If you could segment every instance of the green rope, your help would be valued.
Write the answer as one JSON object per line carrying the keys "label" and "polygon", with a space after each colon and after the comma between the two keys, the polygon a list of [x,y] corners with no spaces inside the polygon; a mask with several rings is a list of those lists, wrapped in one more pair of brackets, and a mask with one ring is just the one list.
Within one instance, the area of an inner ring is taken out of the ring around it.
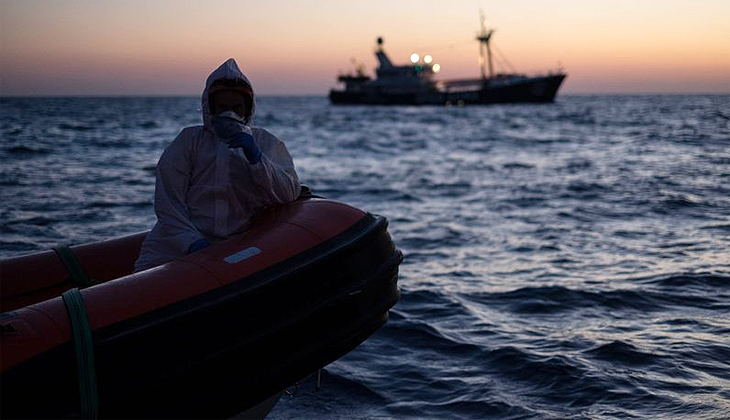
{"label": "green rope", "polygon": [[71,249],[67,246],[58,246],[53,249],[59,257],[66,268],[71,278],[72,283],[81,287],[87,287],[96,283],[89,278],[80,262]]}
{"label": "green rope", "polygon": [[98,400],[92,335],[82,295],[77,287],[63,293],[62,297],[67,309],[70,321],[77,362],[79,386],[79,396],[81,408],[81,417],[86,419],[97,418],[98,414]]}

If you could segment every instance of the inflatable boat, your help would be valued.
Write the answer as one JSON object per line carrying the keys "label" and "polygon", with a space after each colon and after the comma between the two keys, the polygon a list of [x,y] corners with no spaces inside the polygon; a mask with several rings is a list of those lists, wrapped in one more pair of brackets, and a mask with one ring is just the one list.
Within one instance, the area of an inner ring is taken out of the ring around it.
{"label": "inflatable boat", "polygon": [[388,311],[398,300],[397,273],[402,257],[387,232],[387,219],[332,200],[309,198],[269,209],[258,216],[249,231],[184,257],[146,271],[131,273],[145,233],[95,243],[1,260],[0,265],[2,335],[0,339],[1,417],[6,418],[124,417],[137,418],[228,417],[257,405],[354,349],[387,321]]}

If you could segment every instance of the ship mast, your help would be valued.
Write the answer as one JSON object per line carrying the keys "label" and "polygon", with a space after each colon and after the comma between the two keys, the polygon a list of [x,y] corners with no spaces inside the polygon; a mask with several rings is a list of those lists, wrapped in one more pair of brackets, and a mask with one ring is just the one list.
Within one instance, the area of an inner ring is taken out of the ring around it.
{"label": "ship mast", "polygon": [[389,69],[393,67],[393,65],[390,60],[385,53],[383,49],[383,42],[384,42],[382,37],[377,37],[377,45],[376,56],[378,59],[381,69]]}
{"label": "ship mast", "polygon": [[[490,44],[490,39],[495,30],[491,29],[487,30],[487,23],[483,11],[480,11],[481,29],[476,38],[480,43],[479,51],[482,79],[486,79],[485,61],[488,61],[489,71],[489,78],[493,78],[493,65]],[[487,60],[485,60],[485,50],[486,52]]]}

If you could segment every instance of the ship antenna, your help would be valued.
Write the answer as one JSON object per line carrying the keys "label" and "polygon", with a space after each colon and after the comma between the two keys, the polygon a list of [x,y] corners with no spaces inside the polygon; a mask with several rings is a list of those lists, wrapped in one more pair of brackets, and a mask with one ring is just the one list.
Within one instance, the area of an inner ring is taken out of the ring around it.
{"label": "ship antenna", "polygon": [[[480,46],[479,50],[482,79],[486,79],[485,61],[488,61],[489,69],[489,77],[493,78],[493,65],[490,44],[490,39],[495,30],[491,29],[487,29],[487,22],[482,10],[480,10],[480,17],[481,29],[476,38],[480,42]],[[484,53],[486,50],[487,60],[485,60]]]}

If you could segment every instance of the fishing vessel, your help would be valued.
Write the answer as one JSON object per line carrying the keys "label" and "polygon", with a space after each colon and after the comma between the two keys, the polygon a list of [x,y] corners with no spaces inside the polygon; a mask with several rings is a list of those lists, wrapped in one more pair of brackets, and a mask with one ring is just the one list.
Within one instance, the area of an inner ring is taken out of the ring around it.
{"label": "fishing vessel", "polygon": [[394,65],[384,50],[382,37],[377,38],[376,56],[379,64],[375,71],[376,77],[373,79],[364,73],[364,66],[357,66],[355,73],[340,75],[337,80],[344,85],[344,89],[332,89],[329,93],[329,100],[334,104],[403,105],[448,105],[510,103],[515,102],[552,102],[566,75],[562,70],[544,74],[531,76],[515,73],[496,73],[494,69],[492,51],[490,43],[494,30],[488,28],[482,15],[482,27],[476,38],[480,45],[481,78],[439,81],[434,76],[440,71],[440,65],[433,62],[431,55],[426,55],[422,58],[414,53],[411,57],[411,63],[406,65]]}
{"label": "fishing vessel", "polygon": [[284,389],[351,351],[387,321],[389,309],[398,301],[397,274],[402,257],[387,232],[387,219],[332,200],[311,198],[272,208],[258,217],[251,230],[169,263],[136,273],[131,273],[145,233],[1,260],[2,333],[0,337],[2,394],[1,418],[200,418],[229,417],[245,411],[244,418],[254,416],[248,410],[271,406]]}

